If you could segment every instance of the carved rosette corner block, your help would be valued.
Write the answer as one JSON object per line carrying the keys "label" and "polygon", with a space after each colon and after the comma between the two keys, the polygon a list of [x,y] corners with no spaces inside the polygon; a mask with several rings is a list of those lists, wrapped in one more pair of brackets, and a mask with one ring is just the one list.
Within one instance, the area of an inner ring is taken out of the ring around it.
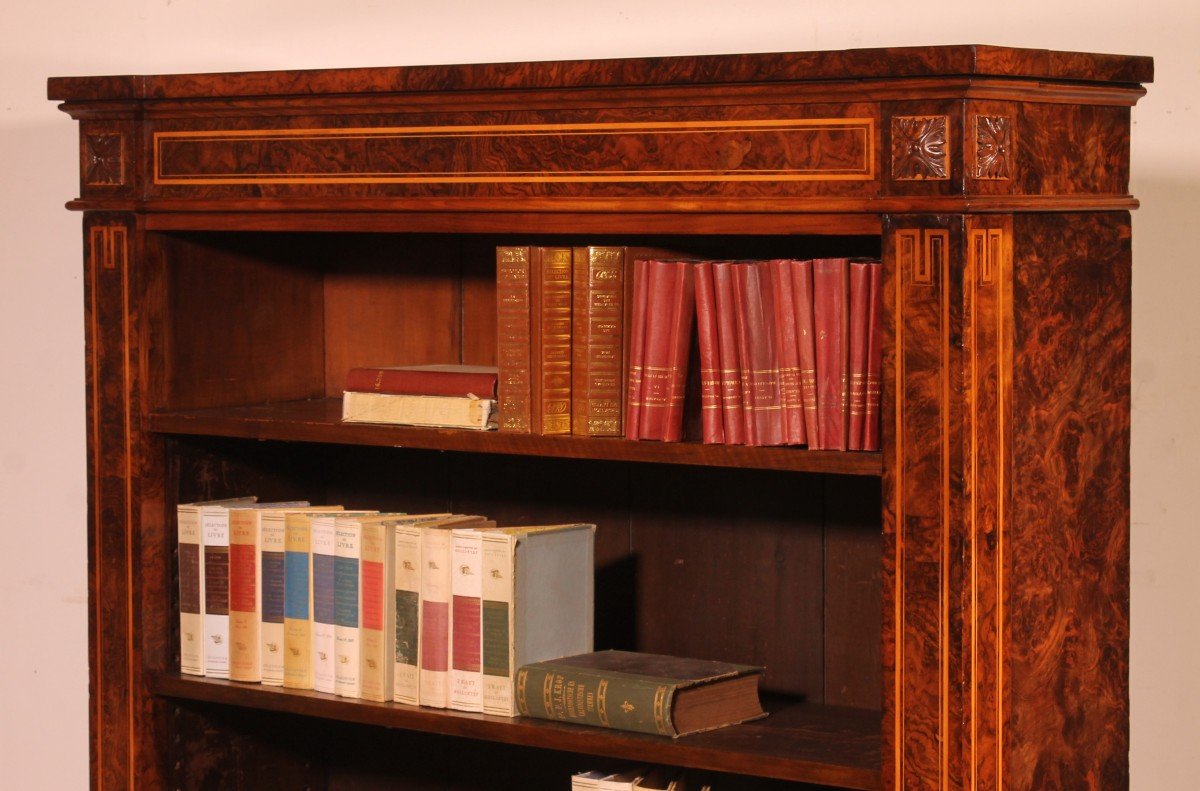
{"label": "carved rosette corner block", "polygon": [[949,180],[948,116],[894,116],[891,123],[892,151],[892,179],[898,181],[931,180]]}
{"label": "carved rosette corner block", "polygon": [[974,173],[975,179],[1004,180],[1011,178],[1011,165],[1013,156],[1011,119],[1007,116],[976,115],[975,119],[976,141],[976,155]]}
{"label": "carved rosette corner block", "polygon": [[124,135],[117,133],[94,133],[84,135],[83,167],[84,183],[89,186],[120,186],[125,184],[125,146]]}

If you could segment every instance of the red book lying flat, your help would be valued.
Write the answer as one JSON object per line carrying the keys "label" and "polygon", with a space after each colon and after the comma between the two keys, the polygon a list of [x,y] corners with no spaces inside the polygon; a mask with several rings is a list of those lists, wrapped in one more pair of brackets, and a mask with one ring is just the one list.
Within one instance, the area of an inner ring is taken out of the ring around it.
{"label": "red book lying flat", "polygon": [[494,366],[444,365],[434,365],[354,368],[348,373],[345,390],[353,392],[371,392],[391,394],[460,397],[474,396],[483,399],[495,399],[499,370]]}

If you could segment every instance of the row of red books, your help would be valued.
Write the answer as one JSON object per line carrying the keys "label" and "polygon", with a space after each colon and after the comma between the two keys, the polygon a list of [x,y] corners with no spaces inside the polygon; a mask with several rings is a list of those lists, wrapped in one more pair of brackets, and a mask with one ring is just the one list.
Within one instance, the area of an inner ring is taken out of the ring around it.
{"label": "row of red books", "polygon": [[693,315],[698,339],[702,438],[706,444],[805,445],[811,449],[879,450],[882,355],[880,337],[881,305],[881,268],[879,262],[832,258],[828,259],[730,262],[639,260],[634,264],[630,363],[627,381],[626,439],[678,441],[682,438]]}

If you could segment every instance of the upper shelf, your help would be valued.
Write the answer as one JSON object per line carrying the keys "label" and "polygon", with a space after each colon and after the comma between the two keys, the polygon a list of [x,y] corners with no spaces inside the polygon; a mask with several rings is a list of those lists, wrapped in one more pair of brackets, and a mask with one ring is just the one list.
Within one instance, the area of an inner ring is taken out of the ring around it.
{"label": "upper shelf", "polygon": [[304,95],[473,90],[614,87],[757,83],[956,75],[1130,83],[1153,81],[1152,58],[978,45],[953,45],[928,47],[871,48],[830,51],[516,63],[247,72],[238,73],[50,78],[47,93],[52,100],[227,98],[281,94]]}
{"label": "upper shelf", "polygon": [[479,453],[644,462],[874,476],[882,475],[882,454],[865,452],[813,451],[791,447],[752,447],[690,443],[632,442],[617,438],[587,438],[568,436],[550,436],[368,424],[347,424],[340,421],[341,399],[336,398],[182,411],[155,412],[148,417],[148,429],[162,433],[443,450]]}

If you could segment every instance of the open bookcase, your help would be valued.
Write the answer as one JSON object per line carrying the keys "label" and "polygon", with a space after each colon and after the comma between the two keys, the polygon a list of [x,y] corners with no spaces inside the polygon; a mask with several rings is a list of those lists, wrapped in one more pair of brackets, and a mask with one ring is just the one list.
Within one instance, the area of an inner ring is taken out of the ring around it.
{"label": "open bookcase", "polygon": [[[565,788],[570,772],[643,761],[724,772],[719,788],[769,789],[788,782],[850,789],[1120,787],[1128,785],[1128,545],[1130,286],[1129,112],[1153,74],[1150,59],[974,46],[606,61],[143,77],[52,78],[48,92],[80,125],[81,197],[69,206],[84,213],[88,388],[92,782],[97,788]],[[484,513],[501,523],[596,522],[596,645],[765,665],[766,720],[675,740],[552,723],[383,704],[179,675],[175,504],[240,494],[387,509]],[[883,452],[857,453],[340,424],[340,385],[353,365],[495,362],[495,249],[498,244],[654,244],[713,258],[881,256],[884,267]]]}

